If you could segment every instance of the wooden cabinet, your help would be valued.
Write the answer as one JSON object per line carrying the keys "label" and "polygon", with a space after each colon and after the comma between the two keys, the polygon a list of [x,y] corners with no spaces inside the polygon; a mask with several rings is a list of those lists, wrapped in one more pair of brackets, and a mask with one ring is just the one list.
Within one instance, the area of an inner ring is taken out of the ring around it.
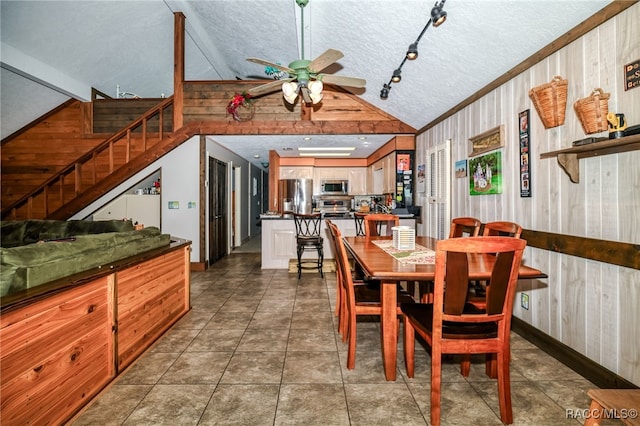
{"label": "wooden cabinet", "polygon": [[0,321],[0,339],[2,343],[1,368],[2,424],[63,424],[72,412],[86,403],[95,395],[115,376],[113,336],[114,319],[111,302],[113,294],[113,275],[100,278],[89,283],[46,298],[39,302],[3,314]]}
{"label": "wooden cabinet", "polygon": [[160,228],[160,195],[138,195],[126,194],[117,198],[98,211],[93,216],[93,220],[112,220],[110,219],[120,220],[126,218],[130,219],[135,223],[141,224],[145,226],[154,226]]}
{"label": "wooden cabinet", "polygon": [[395,153],[391,153],[376,162],[371,166],[372,184],[369,189],[369,193],[375,194],[394,193],[395,189],[396,176]]}
{"label": "wooden cabinet", "polygon": [[118,357],[117,361],[118,371],[122,371],[134,360],[173,323],[189,309],[188,289],[185,285],[186,275],[185,268],[178,268],[175,273],[176,266],[184,263],[184,253],[180,251],[174,251],[142,263],[118,273],[117,300],[117,339]]}
{"label": "wooden cabinet", "polygon": [[314,179],[314,167],[310,166],[281,166],[279,170],[279,179]]}
{"label": "wooden cabinet", "polygon": [[181,317],[190,309],[190,244],[182,240],[167,248],[144,253],[99,269],[74,276],[74,282],[53,283],[49,293],[18,302],[10,306],[4,306],[0,320],[0,374],[1,412],[2,424],[12,425],[35,424],[64,424]]}
{"label": "wooden cabinet", "polygon": [[362,195],[367,194],[367,168],[363,167],[357,167],[348,169],[349,191],[349,195]]}

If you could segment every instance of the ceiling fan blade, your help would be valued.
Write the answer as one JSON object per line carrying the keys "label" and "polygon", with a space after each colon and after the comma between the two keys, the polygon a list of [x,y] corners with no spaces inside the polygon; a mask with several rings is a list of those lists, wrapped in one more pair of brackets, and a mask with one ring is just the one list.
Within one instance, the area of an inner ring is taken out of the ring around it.
{"label": "ceiling fan blade", "polygon": [[248,93],[252,96],[258,96],[269,93],[274,92],[281,89],[284,82],[292,81],[294,78],[289,78],[287,79],[279,80],[275,80],[265,84],[256,87],[249,90]]}
{"label": "ceiling fan blade", "polygon": [[321,71],[330,65],[334,63],[343,57],[343,53],[337,50],[333,49],[329,49],[323,53],[311,62],[308,66],[309,70],[316,73]]}
{"label": "ceiling fan blade", "polygon": [[300,90],[301,93],[304,101],[305,103],[310,104],[312,103],[312,100],[309,94],[309,89],[306,87],[301,87]]}
{"label": "ceiling fan blade", "polygon": [[296,71],[288,67],[258,58],[248,58],[245,60],[252,62],[271,67],[288,73],[294,76],[295,72]]}
{"label": "ceiling fan blade", "polygon": [[366,85],[366,80],[359,78],[326,74],[318,74],[317,79],[323,82],[337,85],[358,88],[364,88]]}

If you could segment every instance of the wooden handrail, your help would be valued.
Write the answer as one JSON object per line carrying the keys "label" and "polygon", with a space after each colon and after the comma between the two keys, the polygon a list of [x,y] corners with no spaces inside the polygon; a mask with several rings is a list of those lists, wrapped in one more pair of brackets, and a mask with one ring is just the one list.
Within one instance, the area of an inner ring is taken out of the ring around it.
{"label": "wooden handrail", "polygon": [[142,127],[142,145],[145,152],[149,147],[147,136],[149,132],[147,124],[149,120],[157,116],[159,124],[157,135],[161,141],[165,136],[162,126],[165,122],[164,117],[164,110],[168,107],[173,105],[173,95],[168,98],[146,112],[127,126],[120,130],[91,150],[84,154],[52,176],[32,191],[2,210],[1,216],[3,219],[15,217],[18,209],[27,205],[27,216],[32,218],[34,198],[40,195],[44,197],[43,204],[45,218],[50,212],[49,195],[53,193],[48,189],[59,183],[59,190],[58,195],[62,204],[64,204],[64,189],[65,177],[72,176],[74,188],[74,197],[82,192],[82,166],[93,163],[91,179],[93,184],[97,184],[96,157],[107,150],[109,158],[109,173],[113,173],[120,165],[115,165],[114,148],[117,143],[124,141],[125,145],[125,165],[131,161],[131,137],[133,130]]}

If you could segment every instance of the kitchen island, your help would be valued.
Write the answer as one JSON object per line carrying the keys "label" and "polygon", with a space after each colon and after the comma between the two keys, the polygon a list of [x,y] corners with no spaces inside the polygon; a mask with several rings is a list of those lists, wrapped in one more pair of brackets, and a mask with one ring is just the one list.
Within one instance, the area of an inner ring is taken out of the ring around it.
{"label": "kitchen island", "polygon": [[[296,248],[296,236],[294,220],[292,215],[274,215],[266,214],[260,216],[262,232],[261,265],[261,269],[288,269],[290,260],[297,259]],[[356,236],[355,222],[353,218],[330,218],[338,227],[343,236]],[[324,239],[323,249],[325,261],[335,258],[328,229],[323,219],[321,226],[321,235]],[[415,230],[416,218],[400,218],[400,225],[409,226]],[[315,258],[315,253],[308,252],[303,254],[303,258]]]}

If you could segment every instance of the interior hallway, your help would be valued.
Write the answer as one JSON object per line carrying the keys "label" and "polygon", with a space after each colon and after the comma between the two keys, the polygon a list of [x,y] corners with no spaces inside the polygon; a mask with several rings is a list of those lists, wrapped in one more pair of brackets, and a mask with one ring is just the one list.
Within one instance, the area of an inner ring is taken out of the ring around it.
{"label": "interior hallway", "polygon": [[[380,351],[379,322],[358,322],[356,369],[346,370],[346,345],[337,333],[337,321],[333,314],[335,299],[335,274],[305,273],[299,282],[296,274],[281,270],[260,270],[260,253],[232,253],[206,271],[192,273],[192,310],[182,319],[108,389],[75,421],[75,425],[429,425],[429,355],[421,345],[416,347],[416,378],[406,378],[401,349],[398,355],[398,379],[394,382],[385,382]],[[590,401],[585,390],[595,386],[519,336],[513,334],[511,371],[514,425],[548,426],[581,424],[583,420],[568,419],[567,410],[587,409]],[[467,380],[459,374],[459,364],[453,360],[443,366],[442,425],[500,425],[496,383],[484,375],[484,365],[479,358]]]}

